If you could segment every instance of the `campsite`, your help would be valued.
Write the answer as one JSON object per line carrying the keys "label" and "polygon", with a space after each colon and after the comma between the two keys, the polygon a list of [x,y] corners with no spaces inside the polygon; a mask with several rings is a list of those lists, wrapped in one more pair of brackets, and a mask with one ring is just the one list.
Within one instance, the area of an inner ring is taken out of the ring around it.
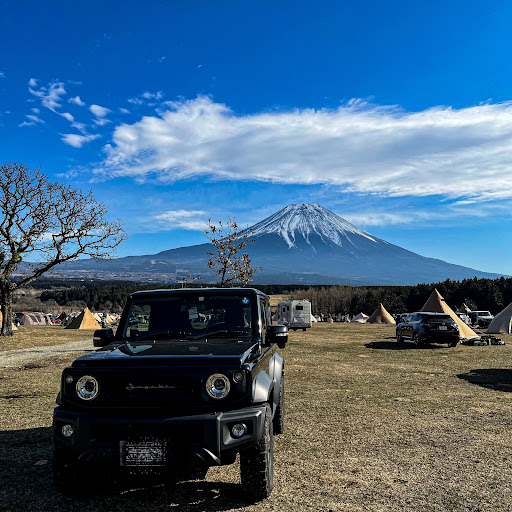
{"label": "campsite", "polygon": [[[512,457],[509,435],[512,424],[512,377],[509,363],[512,353],[512,335],[500,334],[507,345],[472,347],[460,345],[452,349],[434,345],[420,349],[395,342],[393,325],[319,322],[306,331],[292,332],[284,355],[286,359],[286,395],[287,421],[285,434],[276,439],[276,489],[269,499],[259,503],[247,503],[239,491],[239,477],[235,467],[212,468],[204,481],[195,481],[128,492],[121,495],[80,500],[74,505],[88,511],[155,510],[312,510],[359,510],[392,511],[477,510],[510,510],[510,461]],[[4,369],[2,373],[0,404],[0,435],[4,449],[0,469],[0,510],[66,510],[72,502],[54,491],[51,476],[51,415],[62,369],[79,354],[56,354],[43,362]],[[21,326],[16,336],[60,344],[71,339],[89,339],[92,350],[92,331],[69,330],[47,326]],[[0,346],[0,355],[9,347]]]}

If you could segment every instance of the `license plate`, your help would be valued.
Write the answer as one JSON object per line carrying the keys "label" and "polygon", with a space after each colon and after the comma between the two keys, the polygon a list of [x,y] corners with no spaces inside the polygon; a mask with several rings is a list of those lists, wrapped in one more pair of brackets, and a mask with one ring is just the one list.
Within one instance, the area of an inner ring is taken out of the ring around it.
{"label": "license plate", "polygon": [[120,441],[120,462],[121,466],[165,466],[167,463],[167,442],[163,440],[142,440],[137,442],[127,441]]}
{"label": "license plate", "polygon": [[439,326],[439,330],[447,330],[447,326]]}

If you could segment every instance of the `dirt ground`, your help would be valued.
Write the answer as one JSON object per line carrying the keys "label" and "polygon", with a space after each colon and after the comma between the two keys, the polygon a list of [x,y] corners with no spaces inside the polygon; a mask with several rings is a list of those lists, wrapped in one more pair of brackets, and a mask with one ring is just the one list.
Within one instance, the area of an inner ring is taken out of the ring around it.
{"label": "dirt ground", "polygon": [[[51,482],[51,416],[62,368],[72,361],[73,355],[55,355],[40,363],[0,370],[0,511],[172,511],[421,511],[510,511],[512,490],[512,345],[450,348],[434,345],[420,349],[394,342],[394,327],[344,324],[315,324],[308,332],[291,332],[288,346],[283,352],[286,363],[286,432],[275,441],[275,487],[270,499],[257,503],[250,503],[239,491],[238,465],[210,469],[206,480],[129,491],[121,495],[72,501],[56,493]],[[94,487],[94,475],[84,475],[84,485]],[[512,336],[500,336],[508,343],[512,343]]]}

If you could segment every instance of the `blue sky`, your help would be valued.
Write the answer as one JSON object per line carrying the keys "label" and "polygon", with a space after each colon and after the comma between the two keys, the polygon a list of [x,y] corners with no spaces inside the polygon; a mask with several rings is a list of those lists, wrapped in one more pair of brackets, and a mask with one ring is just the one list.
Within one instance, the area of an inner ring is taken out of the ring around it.
{"label": "blue sky", "polygon": [[206,218],[221,219],[234,215],[242,224],[253,224],[290,203],[317,202],[380,238],[421,254],[487,271],[512,274],[510,225],[512,218],[512,43],[510,2],[459,1],[422,3],[406,1],[160,1],[0,1],[0,145],[2,161],[19,161],[81,188],[93,190],[96,197],[107,204],[110,216],[121,218],[130,237],[117,251],[118,255],[144,254],[205,241],[201,229]]}

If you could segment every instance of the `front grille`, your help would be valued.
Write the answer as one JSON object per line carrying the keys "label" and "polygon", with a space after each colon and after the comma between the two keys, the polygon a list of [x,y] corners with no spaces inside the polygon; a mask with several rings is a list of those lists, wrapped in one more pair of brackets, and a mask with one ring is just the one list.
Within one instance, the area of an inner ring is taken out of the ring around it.
{"label": "front grille", "polygon": [[179,443],[186,442],[201,442],[203,438],[203,426],[194,424],[166,425],[136,424],[102,424],[100,425],[91,425],[91,433],[98,443],[116,443],[122,440],[136,442],[148,439],[157,439],[166,440]]}

